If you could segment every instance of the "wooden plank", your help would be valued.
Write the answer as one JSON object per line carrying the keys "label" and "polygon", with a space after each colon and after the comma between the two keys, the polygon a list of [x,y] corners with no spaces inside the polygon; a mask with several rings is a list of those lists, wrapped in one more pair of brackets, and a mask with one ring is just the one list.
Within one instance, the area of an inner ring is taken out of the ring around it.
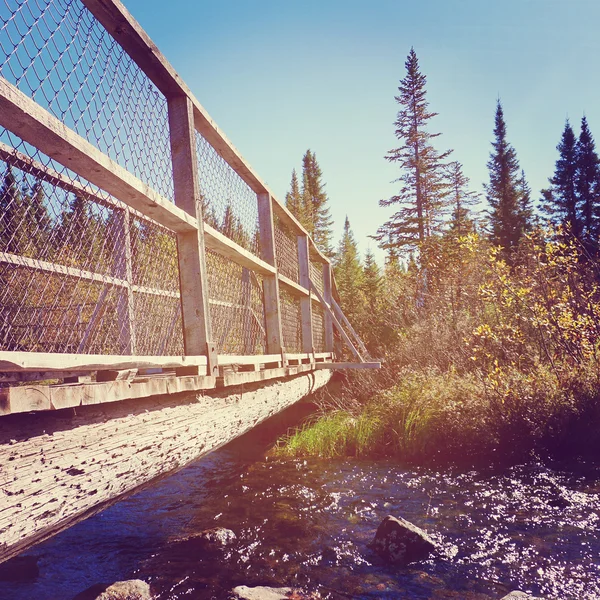
{"label": "wooden plank", "polygon": [[39,260],[23,256],[0,252],[0,263],[9,264],[30,269],[43,271],[59,275],[69,276],[78,279],[83,279],[112,286],[127,287],[128,283],[126,280],[103,274],[86,271],[77,268]]}
{"label": "wooden plank", "polygon": [[[330,313],[325,310],[324,313],[324,342],[325,350],[329,352],[334,352],[334,345],[333,322]],[[333,299],[332,294],[332,271],[330,263],[325,263],[323,266],[323,295],[325,302],[330,305]]]}
{"label": "wooden plank", "polygon": [[241,365],[247,365],[262,364],[279,361],[281,360],[281,354],[254,355],[250,356],[238,355],[227,355],[219,354],[219,366],[238,364]]}
{"label": "wooden plank", "polygon": [[[301,322],[302,348],[303,352],[308,353],[314,352],[313,334],[312,327],[312,304],[310,295],[300,298]],[[310,289],[310,264],[309,241],[307,236],[297,236],[297,245],[299,272],[299,284],[305,288]]]}
{"label": "wooden plank", "polygon": [[97,149],[86,140],[68,128],[59,120],[0,76],[0,125],[17,135],[63,165],[128,205],[173,231],[182,232],[196,231],[199,227],[196,219],[177,207]]}
{"label": "wooden plank", "polygon": [[35,419],[11,419],[0,423],[0,462],[3,468],[3,502],[0,508],[0,562],[107,506],[101,502],[114,502],[158,477],[180,468],[250,429],[263,420],[279,412],[326,383],[332,374],[321,370],[313,375],[269,382],[259,386],[232,389],[229,393],[217,392],[154,398],[132,403],[82,407],[72,419],[58,421],[50,414],[38,414]]}
{"label": "wooden plank", "polygon": [[[209,291],[205,260],[204,231],[202,226],[195,231],[177,234],[179,273],[184,344],[186,355],[198,355],[207,353],[208,345],[212,343],[212,335],[208,302]],[[172,97],[168,102],[171,151],[172,156],[175,200],[177,206],[195,218],[198,223],[202,223],[201,197],[199,188],[193,122],[192,105],[188,97],[182,96]],[[217,366],[209,363],[209,374],[213,374]]]}
{"label": "wooden plank", "polygon": [[274,275],[276,272],[276,268],[264,260],[262,260],[218,231],[208,224],[204,223],[205,241],[206,247],[240,265],[241,266],[264,275]]}
{"label": "wooden plank", "polygon": [[311,287],[315,294],[316,294],[325,310],[325,312],[329,314],[332,320],[333,324],[338,330],[342,338],[355,357],[361,362],[365,362],[358,351],[356,349],[353,343],[339,322],[333,312],[331,308],[325,301],[316,287],[315,287],[313,282],[311,280]]}
{"label": "wooden plank", "polygon": [[[272,275],[264,275],[263,280],[263,291],[265,311],[267,353],[271,354],[282,353],[283,343],[279,297],[279,281],[276,272]],[[277,269],[276,250],[274,232],[273,209],[271,195],[267,194],[258,194],[259,231],[262,259]]]}
{"label": "wooden plank", "polygon": [[49,167],[22,153],[0,141],[0,160],[5,162],[54,186],[111,209],[128,209],[132,215],[142,219],[149,219],[141,212],[134,209],[103,191],[96,188],[96,186],[84,185],[62,173],[58,173]]}
{"label": "wooden plank", "polygon": [[284,286],[288,292],[294,296],[301,298],[311,296],[310,291],[300,284],[294,281],[281,273],[278,273],[278,277],[280,284]]}
{"label": "wooden plank", "polygon": [[332,362],[328,362],[326,363],[318,363],[313,367],[317,370],[325,369],[332,370],[357,369],[381,369],[381,362],[361,362],[363,363],[345,362],[338,363]]}
{"label": "wooden plank", "polygon": [[368,351],[366,347],[358,335],[355,331],[343,312],[337,303],[332,297],[332,302],[331,304],[337,317],[346,325],[365,356],[369,355]]}
{"label": "wooden plank", "polygon": [[91,355],[29,352],[0,351],[0,372],[42,371],[46,372],[57,371],[95,371],[107,369],[121,370],[135,368],[139,369],[162,368],[179,368],[193,366],[206,366],[207,362],[206,356],[177,356],[173,357],[145,356]]}
{"label": "wooden plank", "polygon": [[[128,210],[118,210],[113,212],[115,232],[111,232],[115,240],[115,246],[113,250],[115,272],[116,276],[128,282],[133,282],[132,255],[130,228],[130,218]],[[133,292],[128,284],[126,289],[118,295],[116,310],[120,347],[120,351],[132,355],[136,353],[136,340],[134,326],[135,321]]]}

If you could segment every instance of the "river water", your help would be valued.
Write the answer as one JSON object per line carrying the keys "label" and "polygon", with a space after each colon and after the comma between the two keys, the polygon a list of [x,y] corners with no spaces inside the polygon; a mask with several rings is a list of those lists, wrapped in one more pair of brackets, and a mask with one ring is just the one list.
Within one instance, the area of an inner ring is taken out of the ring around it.
{"label": "river water", "polygon": [[[1,600],[69,600],[94,583],[139,578],[149,581],[158,599],[227,599],[229,590],[236,585],[288,585],[319,591],[324,598],[411,598],[497,599],[515,588],[555,599],[600,599],[600,467],[590,463],[546,464],[537,461],[500,470],[458,470],[403,467],[394,461],[322,460],[273,461],[265,459],[265,451],[275,435],[268,427],[244,437],[27,552],[38,558],[40,574],[33,582],[0,583]],[[401,516],[426,529],[441,545],[440,557],[404,568],[388,566],[366,549],[379,523],[388,514]],[[218,526],[233,530],[238,539],[224,550],[205,552],[184,550],[172,540]]]}

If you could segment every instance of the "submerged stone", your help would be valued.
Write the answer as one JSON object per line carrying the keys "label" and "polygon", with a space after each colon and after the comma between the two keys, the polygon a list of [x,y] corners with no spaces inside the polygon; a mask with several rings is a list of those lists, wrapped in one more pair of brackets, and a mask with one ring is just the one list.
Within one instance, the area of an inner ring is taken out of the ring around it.
{"label": "submerged stone", "polygon": [[8,560],[0,565],[0,581],[17,581],[22,582],[35,580],[39,574],[39,569],[37,563],[37,557],[31,556],[20,556]]}
{"label": "submerged stone", "polygon": [[114,584],[97,584],[89,588],[76,596],[73,600],[152,600],[149,584],[141,580],[129,580],[112,583]]}
{"label": "submerged stone", "polygon": [[292,588],[286,587],[280,588],[276,588],[264,586],[251,587],[245,586],[238,586],[232,590],[234,600],[235,599],[246,600],[288,600],[293,591]]}
{"label": "submerged stone", "polygon": [[428,558],[437,549],[435,543],[424,530],[401,518],[387,516],[378,527],[375,537],[369,546],[373,550],[386,560],[394,564],[403,565]]}

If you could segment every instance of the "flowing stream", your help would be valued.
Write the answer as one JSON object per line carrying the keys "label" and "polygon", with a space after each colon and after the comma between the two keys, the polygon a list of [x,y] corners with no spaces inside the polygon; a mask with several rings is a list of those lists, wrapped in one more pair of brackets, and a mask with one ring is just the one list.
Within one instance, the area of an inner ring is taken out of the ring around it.
{"label": "flowing stream", "polygon": [[[265,426],[27,552],[37,558],[40,572],[36,580],[18,583],[0,582],[1,600],[69,600],[94,583],[139,578],[149,581],[158,599],[227,599],[229,590],[236,585],[286,585],[319,591],[324,598],[431,598],[496,599],[517,588],[549,599],[600,599],[600,467],[589,463],[551,465],[534,462],[497,471],[407,468],[392,461],[334,460],[299,460],[279,462],[265,459],[265,451],[277,433]],[[402,568],[387,565],[366,548],[380,522],[388,514],[402,516],[425,529],[441,544],[440,557]],[[216,526],[232,529],[238,538],[223,550],[184,553],[173,540]]]}

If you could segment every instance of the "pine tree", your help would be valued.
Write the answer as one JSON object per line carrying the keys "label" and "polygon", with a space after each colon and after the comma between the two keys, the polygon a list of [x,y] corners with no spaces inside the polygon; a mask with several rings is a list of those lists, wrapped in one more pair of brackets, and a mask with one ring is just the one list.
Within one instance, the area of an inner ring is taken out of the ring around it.
{"label": "pine tree", "polygon": [[370,314],[374,315],[378,312],[381,304],[381,295],[382,277],[381,272],[373,254],[369,249],[365,254],[363,273],[363,291],[365,298],[366,304]]}
{"label": "pine tree", "polygon": [[563,225],[576,239],[581,239],[581,234],[583,227],[580,216],[579,200],[576,187],[577,169],[577,143],[575,135],[569,122],[567,119],[562,135],[560,143],[556,146],[560,156],[556,162],[554,174],[549,180],[551,187],[542,191],[544,201],[541,208],[547,214],[554,225]]}
{"label": "pine tree", "polygon": [[307,230],[310,225],[306,220],[303,209],[303,197],[301,193],[296,170],[293,168],[290,186],[290,191],[287,192],[285,198],[286,206],[290,211]]}
{"label": "pine tree", "polygon": [[303,158],[301,205],[299,213],[305,221],[301,221],[320,249],[326,256],[333,257],[333,250],[331,244],[333,223],[328,206],[328,198],[324,189],[325,185],[322,181],[322,172],[315,155],[309,148]]}
{"label": "pine tree", "polygon": [[447,183],[444,178],[445,160],[452,151],[440,153],[432,146],[432,141],[440,133],[430,133],[426,130],[429,121],[437,114],[429,111],[425,88],[426,78],[419,70],[418,58],[412,47],[405,63],[407,72],[398,89],[400,94],[394,98],[400,106],[395,123],[395,135],[402,143],[401,147],[391,150],[385,157],[388,161],[398,164],[401,174],[397,181],[401,183],[400,191],[390,198],[379,202],[381,207],[399,206],[398,210],[380,227],[374,237],[382,248],[395,247],[413,249],[418,247],[439,228],[445,197],[449,192]]}
{"label": "pine tree", "polygon": [[471,216],[471,207],[477,203],[480,195],[468,189],[469,178],[464,175],[461,163],[457,161],[453,161],[448,166],[448,177],[451,191],[450,198],[452,209],[450,224],[450,231],[460,236],[464,235],[474,230],[474,220]]}
{"label": "pine tree", "polygon": [[517,182],[517,189],[519,196],[519,208],[521,224],[525,233],[530,232],[533,228],[535,220],[531,195],[531,188],[526,179],[524,170],[521,170],[521,175]]}
{"label": "pine tree", "polygon": [[516,248],[527,226],[522,203],[522,192],[519,188],[520,169],[514,148],[506,140],[506,127],[501,104],[499,99],[496,107],[493,148],[487,166],[489,170],[490,182],[484,186],[488,202],[491,208],[490,215],[491,237],[493,243],[502,247],[506,258],[510,261],[512,253]]}
{"label": "pine tree", "polygon": [[364,309],[363,278],[363,273],[356,241],[350,227],[349,220],[346,216],[343,234],[333,261],[334,273],[343,309],[350,322],[360,322]]}
{"label": "pine tree", "polygon": [[19,249],[18,238],[20,203],[20,193],[18,189],[16,179],[10,165],[7,166],[2,184],[0,188],[0,251],[11,253],[18,253]]}
{"label": "pine tree", "polygon": [[600,208],[599,197],[599,185],[600,175],[599,160],[595,148],[595,144],[585,116],[582,118],[580,135],[576,146],[577,164],[575,182],[581,214],[581,237],[585,247],[594,254],[598,251],[598,213]]}

